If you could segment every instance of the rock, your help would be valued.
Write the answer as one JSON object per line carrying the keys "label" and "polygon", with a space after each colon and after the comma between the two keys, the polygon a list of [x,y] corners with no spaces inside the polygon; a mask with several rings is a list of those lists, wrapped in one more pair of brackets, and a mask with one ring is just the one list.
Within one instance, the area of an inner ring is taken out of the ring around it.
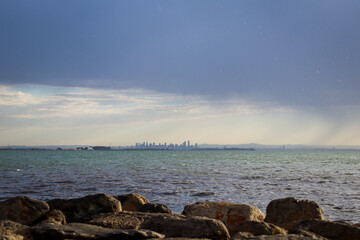
{"label": "rock", "polygon": [[49,211],[45,216],[44,220],[47,220],[59,223],[60,224],[66,224],[66,218],[64,214],[59,210],[55,209],[53,209]]}
{"label": "rock", "polygon": [[252,233],[248,232],[239,232],[235,234],[229,239],[232,240],[244,240],[255,236]]}
{"label": "rock", "polygon": [[207,238],[220,240],[225,239],[229,239],[229,234],[224,224],[220,221],[203,217],[190,217],[188,218],[182,215],[178,214],[154,213],[130,212],[123,211],[125,212],[99,214],[92,217],[94,218],[87,223],[105,227],[121,229],[148,229],[163,234],[168,238],[177,238],[181,237],[190,238]]}
{"label": "rock", "polygon": [[146,198],[141,195],[134,193],[130,193],[132,194],[128,194],[116,196],[114,197],[119,200],[121,203],[123,211],[140,211],[144,204],[150,203],[149,202]]}
{"label": "rock", "polygon": [[93,214],[109,212],[118,212],[122,210],[120,201],[106,194],[97,194],[95,195],[91,195],[80,198],[74,199],[56,199],[48,201],[51,209],[57,209],[62,211],[66,217],[67,222],[81,222],[85,220],[85,218],[90,216]]}
{"label": "rock", "polygon": [[167,206],[163,204],[151,203],[146,203],[141,207],[139,211],[142,212],[159,213],[167,213],[172,214],[172,212]]}
{"label": "rock", "polygon": [[320,220],[315,219],[311,220],[305,220],[296,225],[290,232],[295,232],[302,231],[311,232],[323,237],[335,240],[351,240],[360,239],[360,228],[349,224]]}
{"label": "rock", "polygon": [[0,220],[0,239],[9,240],[33,240],[33,238],[30,232],[30,227],[10,220]]}
{"label": "rock", "polygon": [[112,229],[103,227],[80,223],[71,223],[64,225],[50,221],[44,221],[36,225],[31,228],[31,231],[36,240],[59,239],[80,239],[82,240],[99,239],[103,240],[108,239],[132,239],[164,238],[164,235],[148,230],[137,230],[133,229],[127,230]]}
{"label": "rock", "polygon": [[312,219],[316,219],[325,220],[321,207],[316,203],[312,201],[304,200],[299,200],[293,197],[281,199],[271,201],[267,207],[266,211],[266,215],[265,222],[269,222],[288,230],[292,228],[298,223],[303,220]]}
{"label": "rock", "polygon": [[[240,224],[234,226],[231,228],[237,232],[248,232],[254,235],[254,236],[263,235],[270,235],[283,234],[287,234],[286,230],[279,227],[270,223],[262,222],[251,221],[247,221]],[[230,231],[230,235],[232,234]]]}
{"label": "rock", "polygon": [[46,214],[49,210],[49,206],[46,202],[30,198],[28,197],[20,196],[1,202],[0,203],[0,220],[10,220],[26,225],[30,225],[36,222],[40,218]]}
{"label": "rock", "polygon": [[238,204],[223,202],[212,202],[207,201],[203,202],[199,202],[191,205],[186,205],[182,214],[186,216],[204,216],[210,218],[221,220],[225,224],[229,231],[231,235],[236,233],[236,225],[246,221],[264,221],[265,215],[261,210],[256,207],[250,205],[242,204]]}
{"label": "rock", "polygon": [[290,234],[286,235],[263,235],[246,238],[246,240],[329,240],[321,237],[318,238],[318,237],[305,236],[293,234]]}
{"label": "rock", "polygon": [[357,223],[352,225],[355,225],[353,226],[360,227],[360,223]]}

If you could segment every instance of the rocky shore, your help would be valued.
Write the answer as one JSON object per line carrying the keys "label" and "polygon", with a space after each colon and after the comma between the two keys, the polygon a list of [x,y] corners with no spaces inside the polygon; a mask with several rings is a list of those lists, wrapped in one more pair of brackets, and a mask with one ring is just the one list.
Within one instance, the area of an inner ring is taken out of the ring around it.
{"label": "rocky shore", "polygon": [[184,206],[184,210],[181,215],[174,213],[163,204],[152,203],[142,196],[134,193],[125,195],[113,196],[98,194],[75,199],[54,199],[47,202],[21,196],[0,202],[0,239],[16,240],[69,239],[89,240],[94,239],[126,239],[189,239],[240,240],[244,239],[259,240],[296,240],[319,239],[360,240],[360,223],[352,224],[326,220],[321,207],[313,201],[301,200],[292,197],[274,200],[269,203],[265,214],[255,206],[223,202],[200,202]]}

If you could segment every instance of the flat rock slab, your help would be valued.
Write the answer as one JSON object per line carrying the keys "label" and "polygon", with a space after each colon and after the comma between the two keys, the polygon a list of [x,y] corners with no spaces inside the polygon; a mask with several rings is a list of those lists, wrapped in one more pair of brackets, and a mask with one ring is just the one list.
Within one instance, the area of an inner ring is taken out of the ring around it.
{"label": "flat rock slab", "polygon": [[61,239],[70,239],[93,240],[93,239],[110,240],[121,239],[126,240],[156,238],[162,239],[164,235],[148,230],[141,230],[131,229],[125,230],[105,228],[103,227],[80,223],[71,223],[64,225],[57,223],[49,221],[45,221],[36,225],[31,228],[31,232],[36,240],[46,240],[50,239],[54,240]]}
{"label": "flat rock slab", "polygon": [[130,212],[123,211],[118,213],[106,213],[93,216],[92,220],[88,221],[87,223],[113,228],[122,229],[148,229],[163,234],[168,238],[208,238],[218,240],[225,240],[230,238],[229,233],[225,226],[221,221],[204,217],[188,217],[178,214],[154,213]]}
{"label": "flat rock slab", "polygon": [[[293,234],[288,234],[290,235],[271,235],[273,236],[265,235],[257,236],[246,238],[246,240],[329,240],[321,237],[305,236]],[[235,240],[243,240],[241,239],[232,239]]]}
{"label": "flat rock slab", "polygon": [[37,221],[40,218],[46,214],[50,210],[49,206],[46,202],[38,200],[33,199],[29,197],[19,196],[2,202],[0,202],[0,220],[10,220],[26,225],[31,225]]}
{"label": "flat rock slab", "polygon": [[51,209],[57,209],[64,213],[67,222],[81,222],[87,217],[93,214],[108,212],[118,212],[122,210],[120,201],[106,194],[97,194],[95,195],[91,195],[80,198],[74,199],[55,199],[48,201],[48,203]]}
{"label": "flat rock slab", "polygon": [[268,205],[266,210],[266,214],[265,222],[269,222],[288,230],[292,229],[295,225],[303,220],[312,219],[316,219],[325,220],[322,208],[316,202],[305,200],[300,200],[293,197],[288,197],[290,198],[279,199],[271,201]]}
{"label": "flat rock slab", "polygon": [[306,220],[301,222],[293,228],[292,232],[303,231],[311,232],[329,239],[336,240],[360,240],[360,228],[353,225],[343,223],[335,222],[320,220]]}
{"label": "flat rock slab", "polygon": [[229,231],[231,235],[237,233],[236,226],[237,225],[246,221],[255,221],[262,222],[265,218],[265,214],[257,207],[245,204],[239,204],[223,202],[214,202],[206,201],[204,202],[199,202],[190,205],[186,205],[184,209],[183,214],[187,216],[202,216],[210,218],[217,219],[221,221],[225,224]]}

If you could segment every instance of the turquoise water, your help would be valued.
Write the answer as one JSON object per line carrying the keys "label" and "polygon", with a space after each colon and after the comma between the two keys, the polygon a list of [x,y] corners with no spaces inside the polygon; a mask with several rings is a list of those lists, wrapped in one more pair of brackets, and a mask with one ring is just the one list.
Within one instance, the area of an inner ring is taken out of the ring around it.
{"label": "turquoise water", "polygon": [[24,195],[39,199],[46,200],[56,198],[73,198],[98,193],[105,193],[113,195],[135,192],[143,195],[151,201],[165,204],[176,212],[181,212],[186,204],[207,200],[249,204],[259,207],[265,214],[267,205],[271,200],[291,196],[315,201],[321,205],[327,218],[331,220],[342,220],[354,222],[360,222],[360,152],[317,151],[311,152],[271,151],[0,151],[0,199],[4,200],[15,196]]}

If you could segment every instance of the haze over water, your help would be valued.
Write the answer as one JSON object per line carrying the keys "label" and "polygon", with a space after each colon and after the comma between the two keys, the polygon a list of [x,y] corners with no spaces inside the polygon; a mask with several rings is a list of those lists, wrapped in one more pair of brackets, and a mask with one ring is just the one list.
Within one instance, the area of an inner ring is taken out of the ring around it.
{"label": "haze over water", "polygon": [[265,214],[267,204],[272,200],[291,196],[314,201],[322,206],[326,218],[330,220],[343,220],[355,222],[360,222],[360,152],[356,151],[347,152],[333,151],[308,151],[304,152],[288,151],[0,151],[0,196],[1,200],[20,195],[24,195],[39,199],[46,200],[56,198],[75,198],[98,193],[106,193],[112,195],[116,195],[128,193],[138,193],[143,195],[152,202],[164,203],[174,211],[181,213],[185,205],[204,200],[221,201],[253,205],[259,207]]}

